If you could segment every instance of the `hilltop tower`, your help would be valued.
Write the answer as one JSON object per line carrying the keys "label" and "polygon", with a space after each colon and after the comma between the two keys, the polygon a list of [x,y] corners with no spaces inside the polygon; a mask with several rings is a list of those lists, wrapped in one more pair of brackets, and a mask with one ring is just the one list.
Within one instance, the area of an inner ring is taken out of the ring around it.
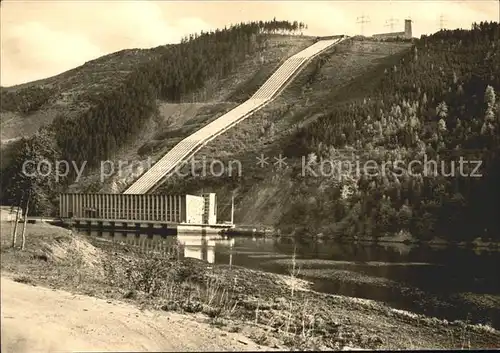
{"label": "hilltop tower", "polygon": [[412,37],[412,20],[410,19],[405,19],[405,36],[407,39],[411,39]]}

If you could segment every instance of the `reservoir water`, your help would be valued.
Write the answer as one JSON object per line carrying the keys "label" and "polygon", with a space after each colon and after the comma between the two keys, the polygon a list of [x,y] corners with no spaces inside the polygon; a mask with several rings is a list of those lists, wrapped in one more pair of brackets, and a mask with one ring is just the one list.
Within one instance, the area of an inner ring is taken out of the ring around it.
{"label": "reservoir water", "polygon": [[377,245],[357,243],[342,243],[331,240],[307,240],[299,241],[288,238],[265,238],[239,237],[223,238],[219,236],[182,235],[165,237],[117,233],[91,233],[100,238],[132,244],[145,249],[156,249],[160,251],[175,251],[183,257],[197,258],[214,264],[228,264],[282,274],[289,274],[293,271],[300,277],[311,281],[316,291],[382,301],[393,307],[450,320],[459,320],[490,325],[500,330],[500,253],[496,251],[482,251],[453,247],[435,247],[394,244]]}

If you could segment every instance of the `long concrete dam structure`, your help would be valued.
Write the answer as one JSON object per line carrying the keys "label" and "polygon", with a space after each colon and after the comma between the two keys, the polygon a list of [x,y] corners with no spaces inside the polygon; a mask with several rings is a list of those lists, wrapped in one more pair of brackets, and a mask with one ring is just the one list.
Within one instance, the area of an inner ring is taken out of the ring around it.
{"label": "long concrete dam structure", "polygon": [[123,194],[143,194],[154,191],[175,169],[179,164],[194,154],[207,143],[240,122],[247,118],[273,100],[300,70],[304,68],[310,60],[330,47],[337,44],[346,38],[346,36],[339,36],[338,38],[321,40],[287,59],[269,78],[257,91],[251,98],[184,139],[176,145],[148,170],[143,173],[136,181],[125,190]]}

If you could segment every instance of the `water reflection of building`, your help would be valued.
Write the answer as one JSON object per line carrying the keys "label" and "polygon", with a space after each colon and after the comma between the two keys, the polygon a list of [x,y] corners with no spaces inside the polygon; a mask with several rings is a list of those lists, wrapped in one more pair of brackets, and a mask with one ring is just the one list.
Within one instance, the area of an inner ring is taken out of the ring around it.
{"label": "water reflection of building", "polygon": [[[216,263],[216,246],[234,247],[234,239],[226,239],[208,236],[192,235],[182,235],[166,237],[156,234],[152,235],[118,232],[101,232],[97,235],[102,238],[113,242],[126,244],[136,246],[149,253],[149,251],[177,256],[180,258],[194,258],[212,263]],[[232,251],[230,255],[229,263],[231,264],[232,260]]]}
{"label": "water reflection of building", "polygon": [[[216,245],[223,246],[228,246],[232,248],[234,244],[234,239],[226,240],[213,238],[211,237],[195,235],[180,235],[176,237],[182,249],[183,257],[199,259],[211,263],[215,263],[215,259],[216,253],[215,249]],[[232,255],[230,255],[230,263],[232,258]]]}
{"label": "water reflection of building", "polygon": [[176,237],[179,243],[182,250],[181,252],[183,257],[193,258],[213,263],[215,259],[214,248],[215,244],[211,244],[213,243],[205,237],[201,236],[191,235],[180,235]]}

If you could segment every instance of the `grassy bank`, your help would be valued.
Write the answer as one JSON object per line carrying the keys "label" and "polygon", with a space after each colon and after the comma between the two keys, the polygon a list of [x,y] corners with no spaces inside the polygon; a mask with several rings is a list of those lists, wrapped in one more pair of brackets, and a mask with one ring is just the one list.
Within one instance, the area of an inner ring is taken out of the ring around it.
{"label": "grassy bank", "polygon": [[229,331],[241,332],[259,344],[270,347],[304,349],[340,349],[348,347],[371,349],[454,348],[491,348],[500,346],[500,332],[486,327],[466,324],[462,322],[448,322],[397,310],[373,301],[317,293],[310,290],[310,284],[297,278],[301,270],[298,261],[292,261],[288,276],[265,273],[244,268],[224,265],[211,265],[198,260],[177,258],[175,249],[169,253],[160,251],[143,251],[129,246],[100,241],[76,234],[70,234],[68,230],[43,224],[28,224],[26,250],[21,251],[10,248],[10,223],[1,223],[2,275],[12,276],[16,281],[67,290],[76,293],[131,302],[143,307],[197,314],[196,318],[201,318]]}

